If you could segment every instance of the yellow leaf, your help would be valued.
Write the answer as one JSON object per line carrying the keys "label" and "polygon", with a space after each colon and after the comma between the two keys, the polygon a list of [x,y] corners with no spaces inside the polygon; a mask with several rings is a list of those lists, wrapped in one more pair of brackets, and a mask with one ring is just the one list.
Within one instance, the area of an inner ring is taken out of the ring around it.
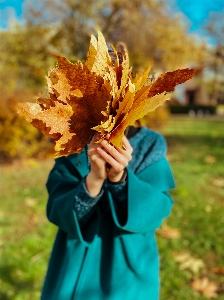
{"label": "yellow leaf", "polygon": [[179,269],[182,270],[188,269],[194,274],[198,274],[200,270],[204,268],[205,266],[204,262],[200,259],[194,257],[189,253],[185,251],[180,253],[174,256],[176,262],[177,261],[179,264]]}
{"label": "yellow leaf", "polygon": [[120,102],[119,100],[119,107],[116,111],[115,120],[115,125],[121,123],[124,117],[129,111],[132,106],[134,99],[135,91],[135,87],[133,83],[129,80],[126,93],[124,97]]}
{"label": "yellow leaf", "polygon": [[58,68],[51,68],[48,73],[47,82],[49,94],[49,98],[39,98],[35,104],[31,103],[24,103],[19,106],[19,113],[25,117],[32,125],[40,130],[45,134],[54,139],[57,156],[79,153],[90,140],[96,131],[100,132],[102,140],[109,131],[111,133],[109,141],[113,144],[122,147],[121,141],[126,127],[133,124],[149,112],[154,110],[161,104],[169,98],[166,94],[174,90],[175,86],[191,78],[197,72],[194,70],[184,69],[166,73],[161,75],[154,83],[148,86],[143,86],[146,84],[151,65],[141,74],[137,74],[135,78],[132,78],[127,49],[124,44],[120,43],[118,50],[111,48],[110,52],[113,58],[112,62],[106,42],[101,32],[98,32],[98,38],[91,36],[90,44],[85,64],[79,62],[74,64],[63,57],[57,56],[58,64]]}
{"label": "yellow leaf", "polygon": [[146,114],[155,109],[169,98],[169,96],[164,93],[163,94],[154,96],[154,97],[146,99],[139,101],[135,101],[132,106],[128,113],[126,114],[124,119],[123,120],[111,133],[111,135],[109,141],[110,142],[115,145],[119,147],[122,147],[122,137],[126,128],[129,126],[134,124],[136,120],[143,117]]}
{"label": "yellow leaf", "polygon": [[104,38],[101,32],[98,32],[98,42],[95,37],[91,36],[90,47],[88,53],[88,57],[85,64],[90,71],[95,73],[103,77],[107,75],[107,71],[108,65],[112,65],[111,59],[108,53],[108,49]]}
{"label": "yellow leaf", "polygon": [[61,103],[57,102],[54,103],[55,105],[46,110],[41,109],[40,105],[34,103],[30,103],[26,102],[28,103],[23,103],[18,106],[20,114],[24,116],[34,127],[36,127],[49,137],[53,138],[56,142],[55,150],[58,152],[65,149],[62,145],[67,143],[76,133],[70,133],[69,126],[69,122],[71,117],[73,113],[72,108],[69,104],[65,105]]}
{"label": "yellow leaf", "polygon": [[152,62],[151,61],[148,67],[143,73],[142,75],[137,74],[135,78],[131,80],[133,81],[131,82],[133,82],[135,86],[135,90],[136,92],[143,87],[146,83],[148,79],[148,75],[150,71],[152,66]]}

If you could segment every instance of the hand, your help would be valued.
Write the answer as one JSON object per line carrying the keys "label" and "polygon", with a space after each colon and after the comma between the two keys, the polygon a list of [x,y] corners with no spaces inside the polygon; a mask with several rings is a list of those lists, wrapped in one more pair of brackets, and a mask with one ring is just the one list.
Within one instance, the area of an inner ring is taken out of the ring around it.
{"label": "hand", "polygon": [[106,162],[102,157],[97,150],[100,144],[95,142],[99,141],[100,137],[100,133],[96,133],[89,145],[88,150],[88,154],[90,161],[91,169],[90,173],[92,173],[96,180],[100,179],[101,180],[105,180],[107,177],[106,166]]}
{"label": "hand", "polygon": [[[122,138],[123,148],[124,149],[118,148],[120,147],[110,145],[107,140],[103,140],[100,144],[101,147],[97,146],[97,151],[102,159],[110,166],[107,171],[107,175],[108,179],[112,182],[119,182],[121,179],[123,175],[125,169],[132,158],[131,154],[132,154],[133,150],[127,138],[125,136]],[[109,135],[106,137],[109,138]],[[106,166],[105,164],[105,168],[106,170]]]}
{"label": "hand", "polygon": [[85,184],[87,189],[92,196],[97,196],[100,192],[104,181],[107,177],[106,166],[106,162],[101,156],[98,152],[97,149],[99,147],[99,143],[95,143],[100,139],[100,134],[96,133],[89,145],[88,150],[88,154],[90,162],[91,168],[90,173],[87,175]]}

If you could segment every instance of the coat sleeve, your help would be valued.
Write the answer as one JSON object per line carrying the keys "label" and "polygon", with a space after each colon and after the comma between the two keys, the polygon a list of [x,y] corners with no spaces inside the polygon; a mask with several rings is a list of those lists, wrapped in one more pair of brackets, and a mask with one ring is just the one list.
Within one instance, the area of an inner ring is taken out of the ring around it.
{"label": "coat sleeve", "polygon": [[[49,195],[47,206],[47,216],[50,222],[54,224],[59,227],[59,229],[67,233],[70,238],[74,238],[79,240],[87,246],[89,245],[98,230],[99,221],[98,214],[99,213],[95,204],[96,204],[102,195],[102,191],[97,197],[91,197],[85,192],[84,183],[83,179],[79,176],[78,172],[74,175],[75,169],[72,175],[64,159],[62,158],[56,160],[56,164],[50,173],[46,184]],[[91,218],[87,221],[89,226],[80,226],[80,222],[78,219],[77,213],[74,208],[75,201],[83,202],[83,196],[84,192],[86,194],[85,199],[85,203],[93,207],[91,214]],[[87,229],[91,227],[91,230]]]}
{"label": "coat sleeve", "polygon": [[127,167],[128,175],[128,196],[126,213],[122,214],[111,192],[108,192],[109,201],[114,221],[117,226],[125,231],[134,232],[145,232],[154,230],[160,226],[164,218],[168,216],[170,213],[173,202],[167,190],[174,188],[174,180],[167,160],[164,158],[150,165],[137,175],[136,175]]}

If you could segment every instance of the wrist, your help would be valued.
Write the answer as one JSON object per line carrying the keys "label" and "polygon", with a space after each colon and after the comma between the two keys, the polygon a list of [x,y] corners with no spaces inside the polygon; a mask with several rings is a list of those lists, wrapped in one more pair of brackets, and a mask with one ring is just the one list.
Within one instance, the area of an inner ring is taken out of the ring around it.
{"label": "wrist", "polygon": [[124,182],[126,181],[127,173],[126,169],[125,168],[122,172],[114,176],[110,176],[112,175],[108,176],[108,178],[109,182],[113,183],[117,183]]}
{"label": "wrist", "polygon": [[98,195],[100,192],[102,188],[104,181],[104,179],[98,178],[92,173],[91,172],[86,176],[85,183],[86,189],[87,189],[90,195],[94,197]]}

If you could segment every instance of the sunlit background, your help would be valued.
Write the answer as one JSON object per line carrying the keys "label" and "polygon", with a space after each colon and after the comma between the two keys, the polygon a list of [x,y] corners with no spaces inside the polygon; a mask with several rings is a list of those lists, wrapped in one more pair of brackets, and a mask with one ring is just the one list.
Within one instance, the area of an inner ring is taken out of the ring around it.
{"label": "sunlit background", "polygon": [[64,55],[74,63],[80,60],[85,60],[90,40],[90,35],[101,31],[109,43],[126,42],[134,75],[144,69],[152,58],[154,63],[148,79],[152,80],[163,72],[171,71],[181,68],[196,68],[200,70],[193,79],[177,87],[168,102],[139,121],[150,128],[160,132],[165,136],[168,146],[168,157],[176,179],[176,188],[172,193],[175,205],[171,216],[157,232],[157,239],[160,251],[161,267],[161,300],[185,300],[215,298],[224,299],[224,119],[224,0],[131,0],[101,0],[97,1],[63,0],[14,0],[0,0],[0,194],[0,299],[32,300],[39,299],[43,280],[56,229],[48,223],[45,216],[46,195],[45,184],[49,172],[53,164],[51,142],[16,113],[16,102],[33,101],[39,96],[47,96],[46,77],[49,68],[56,65],[54,54]]}

